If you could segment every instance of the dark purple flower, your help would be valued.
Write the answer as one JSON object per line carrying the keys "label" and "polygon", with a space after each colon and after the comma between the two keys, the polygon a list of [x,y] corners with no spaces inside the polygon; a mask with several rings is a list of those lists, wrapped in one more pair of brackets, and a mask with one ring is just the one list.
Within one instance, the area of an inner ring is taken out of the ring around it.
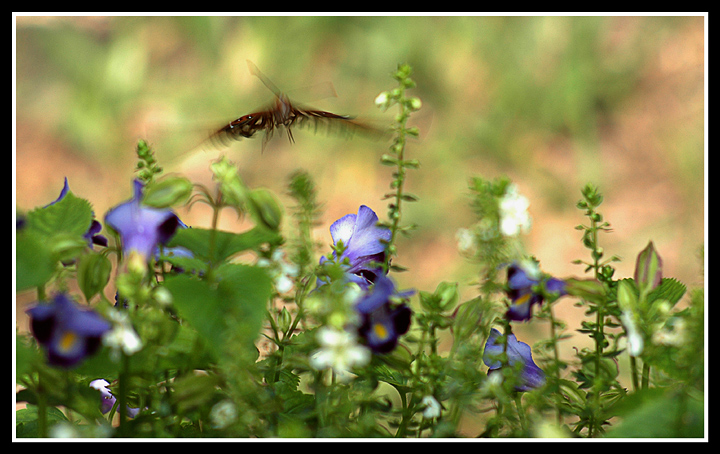
{"label": "dark purple flower", "polygon": [[403,298],[409,296],[413,291],[397,293],[394,284],[391,279],[381,274],[377,278],[374,284],[368,291],[366,295],[357,302],[355,307],[361,318],[361,324],[358,330],[359,335],[363,338],[370,349],[377,353],[386,353],[394,350],[400,336],[408,331],[411,321],[411,309],[403,303],[395,306],[390,298],[394,296]]}
{"label": "dark purple flower", "polygon": [[124,254],[129,255],[131,251],[135,251],[146,260],[150,258],[159,244],[165,244],[171,239],[181,222],[175,213],[171,210],[154,208],[142,205],[142,197],[143,183],[134,179],[134,195],[132,199],[110,210],[105,217],[106,224],[113,228],[120,236]]}
{"label": "dark purple flower", "polygon": [[[500,341],[501,333],[496,329],[492,329],[485,346],[483,356],[483,361],[489,368],[488,374],[497,372],[505,365],[520,371],[519,375],[516,380],[514,387],[516,391],[527,391],[542,386],[545,382],[545,374],[533,361],[531,348],[528,344],[518,341],[513,333],[507,337],[507,347]],[[507,362],[503,364],[502,357],[505,351],[507,355]]]}
{"label": "dark purple flower", "polygon": [[532,306],[536,304],[542,304],[547,294],[556,294],[561,296],[566,294],[565,287],[565,282],[559,279],[543,276],[535,263],[524,264],[514,263],[508,267],[507,282],[507,294],[512,303],[507,312],[507,316],[510,320],[519,321],[525,321],[530,319],[532,315]]}
{"label": "dark purple flower", "polygon": [[33,334],[37,340],[47,351],[48,362],[53,365],[68,368],[77,364],[86,357],[95,353],[100,345],[104,333],[111,329],[111,325],[94,311],[82,308],[75,304],[67,295],[60,293],[55,296],[50,304],[41,304],[31,308],[26,311],[30,317],[30,326]]}
{"label": "dark purple flower", "polygon": [[[331,236],[336,247],[341,241],[344,248],[341,255],[336,261],[341,262],[347,257],[349,264],[347,271],[350,280],[359,283],[362,288],[366,288],[375,281],[378,275],[385,274],[382,266],[377,265],[385,262],[385,251],[386,243],[391,239],[391,233],[389,229],[377,226],[378,218],[374,211],[363,204],[359,209],[357,214],[347,214],[333,223],[330,228]],[[326,260],[323,256],[321,264]],[[337,257],[335,251],[333,255]]]}

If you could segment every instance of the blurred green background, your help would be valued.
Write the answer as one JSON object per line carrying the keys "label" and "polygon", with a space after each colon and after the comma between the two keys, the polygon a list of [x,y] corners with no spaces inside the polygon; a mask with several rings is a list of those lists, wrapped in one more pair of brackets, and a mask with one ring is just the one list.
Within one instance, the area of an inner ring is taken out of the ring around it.
{"label": "blurred green background", "polygon": [[[409,173],[407,188],[422,199],[406,206],[405,221],[420,226],[411,239],[400,239],[397,262],[410,270],[395,276],[401,286],[432,291],[441,280],[460,281],[466,296],[472,296],[475,269],[457,253],[455,231],[474,222],[467,189],[469,177],[509,175],[530,200],[533,226],[525,245],[547,271],[561,277],[584,273],[572,260],[589,258],[574,227],[585,220],[574,206],[586,181],[597,184],[606,197],[601,211],[615,230],[601,239],[608,255],[621,255],[617,277],[632,276],[636,255],[651,239],[664,259],[666,273],[692,285],[704,283],[699,251],[704,241],[705,17],[354,17],[16,17],[16,204],[23,211],[56,199],[66,175],[74,193],[91,201],[100,219],[108,208],[130,197],[137,139],[149,140],[166,171],[182,173],[201,183],[210,183],[209,163],[222,153],[238,164],[247,184],[271,188],[286,202],[285,188],[289,174],[302,167],[315,178],[325,210],[315,238],[328,245],[330,223],[366,203],[384,219],[392,169],[378,165],[388,145],[360,138],[350,140],[298,130],[293,145],[280,133],[261,154],[260,139],[243,140],[220,152],[192,151],[210,130],[270,102],[274,96],[247,70],[246,59],[253,61],[279,88],[295,93],[313,107],[390,124],[396,111],[381,112],[372,102],[380,92],[396,86],[390,75],[400,62],[411,64],[418,87],[409,93],[422,98],[423,108],[411,118],[422,134],[406,151],[407,157],[420,159],[421,169]],[[189,225],[209,225],[209,212],[198,205],[179,214]],[[560,317],[582,317],[581,311],[569,302],[559,303]],[[221,228],[241,229],[234,213],[224,213]],[[330,98],[316,88],[332,81],[338,96]],[[529,336],[547,327],[528,324],[518,327]]]}

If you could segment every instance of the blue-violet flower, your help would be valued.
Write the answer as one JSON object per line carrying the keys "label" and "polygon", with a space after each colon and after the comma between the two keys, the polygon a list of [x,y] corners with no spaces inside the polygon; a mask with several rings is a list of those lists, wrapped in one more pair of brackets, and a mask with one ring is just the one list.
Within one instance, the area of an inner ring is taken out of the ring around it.
{"label": "blue-violet flower", "polygon": [[106,215],[105,220],[106,224],[113,228],[120,236],[124,254],[128,257],[132,251],[136,251],[145,260],[149,259],[158,245],[167,243],[172,237],[177,228],[183,224],[171,209],[159,209],[141,205],[143,185],[139,180],[134,180],[134,195],[132,199],[113,208]]}
{"label": "blue-violet flower", "polygon": [[74,366],[80,362],[86,357],[95,353],[100,345],[103,336],[112,326],[97,313],[89,309],[82,308],[75,304],[67,295],[60,293],[55,296],[50,304],[41,304],[31,308],[26,311],[31,318],[30,323],[31,330],[40,345],[46,348],[48,360],[50,364],[66,368]]}
{"label": "blue-violet flower", "polygon": [[[331,225],[330,230],[334,246],[341,242],[344,248],[341,255],[337,260],[340,262],[347,258],[349,262],[349,266],[346,272],[350,280],[359,284],[362,288],[366,289],[376,280],[377,276],[384,273],[383,268],[377,264],[385,262],[385,251],[386,243],[391,239],[391,233],[389,229],[377,226],[378,217],[374,211],[363,204],[356,214],[348,214],[337,220]],[[320,261],[321,265],[327,259],[323,257]],[[333,255],[337,257],[335,251]]]}
{"label": "blue-violet flower", "polygon": [[358,333],[365,341],[368,347],[376,353],[387,353],[393,350],[397,344],[400,336],[408,331],[411,321],[411,309],[405,304],[394,305],[391,300],[393,296],[403,298],[409,296],[413,291],[397,293],[394,284],[391,279],[381,274],[377,278],[371,289],[356,303],[355,308],[360,315],[361,321]]}
{"label": "blue-violet flower", "polygon": [[[530,319],[532,315],[532,306],[536,304],[542,304],[546,295],[552,293],[561,296],[566,295],[565,286],[565,282],[557,278],[547,277],[543,276],[535,263],[521,263],[512,263],[508,268],[507,281],[507,295],[511,299],[512,303],[507,312],[507,316],[510,320],[519,321],[525,321]],[[539,287],[542,282],[543,288]]]}
{"label": "blue-violet flower", "polygon": [[489,368],[488,374],[495,373],[501,369],[504,365],[501,359],[504,352],[507,354],[507,361],[506,366],[519,369],[520,373],[514,385],[516,391],[527,391],[542,386],[545,382],[545,374],[533,361],[531,348],[528,344],[518,341],[514,334],[508,335],[506,341],[507,345],[499,341],[501,334],[497,329],[492,329],[485,346],[483,356],[483,361]]}

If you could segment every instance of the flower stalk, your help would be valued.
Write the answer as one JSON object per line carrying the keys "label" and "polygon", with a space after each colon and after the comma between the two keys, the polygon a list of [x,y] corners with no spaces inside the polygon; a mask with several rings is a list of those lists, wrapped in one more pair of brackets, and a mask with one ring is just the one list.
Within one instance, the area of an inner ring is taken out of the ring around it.
{"label": "flower stalk", "polygon": [[[386,256],[383,266],[386,272],[392,267],[391,260],[397,255],[396,242],[399,232],[407,233],[412,227],[401,225],[402,202],[414,202],[418,200],[417,196],[406,192],[404,187],[407,169],[413,169],[419,166],[418,160],[405,160],[405,149],[408,137],[416,137],[420,134],[417,127],[408,128],[407,123],[411,113],[421,108],[421,102],[419,98],[406,96],[405,90],[416,87],[415,83],[410,77],[413,68],[406,64],[401,64],[393,75],[399,84],[399,88],[381,93],[376,99],[376,105],[384,110],[395,104],[399,105],[400,111],[395,120],[394,128],[396,135],[390,149],[391,154],[382,155],[381,164],[396,167],[390,187],[394,189],[394,193],[386,194],[385,198],[393,199],[388,208],[388,215],[389,221],[386,225],[390,230],[391,234],[386,246]],[[395,266],[396,270],[402,268]]]}

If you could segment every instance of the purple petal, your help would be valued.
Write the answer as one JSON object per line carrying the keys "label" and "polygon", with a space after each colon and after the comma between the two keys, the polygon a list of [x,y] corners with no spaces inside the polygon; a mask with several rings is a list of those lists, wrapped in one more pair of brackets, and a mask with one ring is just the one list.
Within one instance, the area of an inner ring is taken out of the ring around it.
{"label": "purple petal", "polygon": [[[522,365],[522,370],[519,383],[514,387],[519,391],[525,391],[542,386],[545,382],[545,374],[533,361],[531,348],[528,344],[518,341],[514,334],[510,334],[507,338],[507,349],[506,349],[508,365],[511,367],[518,363]],[[501,343],[496,342],[501,335],[498,330],[492,329],[485,346],[485,350],[483,356],[483,361],[491,371],[497,370],[503,366],[499,359],[506,347]]]}
{"label": "purple petal", "polygon": [[356,309],[362,314],[368,314],[374,312],[384,305],[387,304],[390,297],[395,291],[395,287],[391,279],[383,275],[378,277],[374,284],[372,289],[367,296],[359,301],[356,305]]}
{"label": "purple petal", "polygon": [[69,191],[69,185],[67,177],[65,177],[64,180],[64,185],[58,198],[54,201],[45,206],[45,208],[49,206],[53,205],[63,199]]}
{"label": "purple petal", "polygon": [[166,243],[174,234],[180,222],[176,215],[170,209],[157,209],[141,205],[142,191],[142,182],[134,180],[134,198],[112,209],[106,214],[105,223],[119,233],[123,244],[123,249],[126,256],[132,250],[137,250],[146,260],[153,253],[158,244]]}
{"label": "purple petal", "polygon": [[48,363],[63,367],[70,367],[76,364],[96,350],[100,344],[100,340],[103,334],[111,328],[110,324],[92,310],[81,308],[74,303],[65,294],[57,294],[50,304],[39,305],[27,311],[31,318],[31,327],[33,334],[41,345],[47,348]]}
{"label": "purple petal", "polygon": [[545,283],[545,288],[548,292],[553,293],[557,293],[561,296],[566,295],[566,285],[564,281],[556,278],[551,278]]}
{"label": "purple petal", "polygon": [[508,286],[512,289],[522,289],[529,288],[538,283],[538,281],[529,277],[527,273],[517,264],[512,264],[508,269]]}
{"label": "purple petal", "polygon": [[526,321],[530,319],[532,315],[532,305],[542,301],[538,296],[531,293],[527,293],[523,295],[513,298],[513,304],[507,308],[507,316],[510,320],[517,321]]}
{"label": "purple petal", "polygon": [[355,229],[357,215],[353,214],[348,214],[339,219],[332,224],[330,228],[331,236],[335,245],[341,241],[347,249],[348,245]]}
{"label": "purple petal", "polygon": [[382,241],[390,241],[391,233],[389,229],[376,226],[379,217],[370,209],[363,204],[359,209],[354,230],[348,246],[347,255],[356,258],[368,256],[381,253],[385,250],[385,245]]}

